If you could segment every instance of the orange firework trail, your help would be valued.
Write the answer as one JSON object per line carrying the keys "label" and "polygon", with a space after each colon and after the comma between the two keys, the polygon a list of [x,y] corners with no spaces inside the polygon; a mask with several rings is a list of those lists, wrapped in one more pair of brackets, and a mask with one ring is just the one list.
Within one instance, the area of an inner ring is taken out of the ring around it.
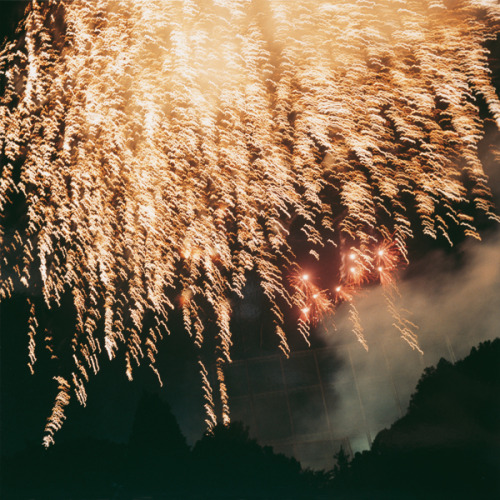
{"label": "orange firework trail", "polygon": [[[299,328],[306,337],[312,316],[316,322],[337,301],[350,300],[363,283],[374,281],[391,288],[398,262],[407,261],[407,241],[417,233],[451,240],[450,226],[478,239],[473,216],[479,212],[495,219],[489,189],[476,151],[483,132],[475,99],[478,95],[487,103],[491,117],[500,125],[500,102],[491,84],[484,42],[495,37],[500,25],[500,7],[496,0],[375,0],[370,2],[313,0],[216,0],[32,1],[16,41],[5,45],[0,54],[0,73],[3,84],[0,109],[1,171],[0,182],[1,300],[24,288],[44,298],[31,307],[29,326],[29,368],[35,369],[37,339],[43,335],[54,359],[64,355],[51,340],[51,332],[38,333],[38,307],[55,312],[70,300],[76,314],[65,371],[56,373],[59,391],[47,429],[46,444],[51,443],[72,394],[85,405],[84,381],[99,370],[102,357],[124,356],[128,378],[145,358],[156,372],[156,344],[166,331],[171,311],[180,304],[186,328],[200,348],[206,336],[202,313],[216,319],[217,376],[224,423],[230,419],[223,370],[230,360],[232,299],[242,297],[249,272],[256,273],[271,310],[283,352],[289,352],[283,326],[285,308],[293,304],[302,308]],[[332,263],[322,260],[326,246],[338,255],[338,285],[332,289],[288,287],[287,271],[295,260],[291,220],[304,237],[306,250],[328,269]],[[400,334],[414,347],[418,346],[409,326],[394,306],[392,288],[386,296]],[[200,361],[209,425],[216,425],[215,405],[205,366]],[[364,340],[354,304],[351,311],[357,337]],[[24,210],[19,224],[12,217]]]}

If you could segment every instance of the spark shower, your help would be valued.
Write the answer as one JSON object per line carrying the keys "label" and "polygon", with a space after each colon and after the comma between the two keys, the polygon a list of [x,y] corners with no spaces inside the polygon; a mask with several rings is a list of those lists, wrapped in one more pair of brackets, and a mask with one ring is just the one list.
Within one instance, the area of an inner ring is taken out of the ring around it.
{"label": "spark shower", "polygon": [[[124,356],[127,376],[132,379],[134,367],[146,361],[162,381],[156,358],[159,339],[168,333],[169,314],[180,309],[187,332],[200,348],[207,342],[207,317],[217,327],[208,329],[215,351],[218,387],[212,389],[205,362],[199,361],[209,429],[218,419],[229,423],[229,404],[224,378],[224,364],[230,362],[232,303],[243,294],[249,272],[256,274],[271,311],[282,351],[289,353],[284,322],[291,314],[306,342],[311,328],[339,304],[347,304],[357,338],[365,345],[361,323],[355,307],[356,294],[369,282],[383,286],[395,327],[412,348],[419,348],[413,326],[398,309],[395,273],[409,258],[406,244],[413,236],[452,239],[457,230],[479,239],[475,224],[478,215],[497,219],[477,149],[483,133],[476,99],[484,100],[491,116],[500,127],[500,103],[491,83],[485,41],[494,39],[500,28],[500,6],[496,0],[233,0],[61,1],[31,2],[15,41],[6,43],[0,55],[0,75],[3,85],[0,108],[2,173],[0,178],[1,248],[0,298],[7,301],[13,294],[26,294],[31,313],[28,323],[28,367],[34,372],[38,353],[49,351],[58,391],[43,441],[48,447],[65,419],[64,411],[73,396],[85,406],[87,380],[99,371],[101,357]],[[54,341],[49,327],[40,324],[40,315],[59,310],[69,299],[75,318],[64,350]],[[333,283],[320,283],[304,269],[298,253],[308,255],[335,277]]]}

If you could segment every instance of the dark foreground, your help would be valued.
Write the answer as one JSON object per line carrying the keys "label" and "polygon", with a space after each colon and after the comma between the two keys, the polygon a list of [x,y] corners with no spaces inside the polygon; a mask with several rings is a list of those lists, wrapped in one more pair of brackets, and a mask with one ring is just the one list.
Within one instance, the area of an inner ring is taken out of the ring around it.
{"label": "dark foreground", "polygon": [[371,450],[348,457],[342,450],[335,456],[337,464],[331,471],[303,470],[296,460],[274,452],[270,447],[263,447],[249,437],[248,429],[239,423],[216,428],[213,435],[203,437],[190,449],[167,404],[154,394],[145,394],[139,404],[129,442],[124,444],[88,439],[58,443],[47,450],[34,443],[22,452],[2,459],[0,499],[5,500],[44,500],[253,499],[500,499],[500,338],[473,349],[468,357],[453,364],[442,359],[437,366],[425,370],[411,399],[407,414],[377,435]]}

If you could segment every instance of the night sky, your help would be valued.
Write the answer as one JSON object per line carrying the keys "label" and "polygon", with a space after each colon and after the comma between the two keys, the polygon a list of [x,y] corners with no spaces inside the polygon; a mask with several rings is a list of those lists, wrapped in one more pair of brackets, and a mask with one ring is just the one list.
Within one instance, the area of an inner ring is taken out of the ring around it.
{"label": "night sky", "polygon": [[[313,333],[313,346],[320,352],[334,352],[330,367],[325,371],[331,404],[328,409],[329,419],[337,437],[347,436],[354,451],[368,448],[367,428],[371,439],[405,412],[409,398],[424,368],[437,363],[441,356],[454,361],[467,355],[471,347],[484,340],[499,336],[500,314],[500,230],[497,224],[485,222],[482,229],[483,242],[462,239],[452,250],[444,242],[418,237],[411,245],[412,262],[399,282],[403,306],[410,311],[410,319],[419,326],[418,335],[424,352],[423,356],[410,349],[393,328],[379,287],[369,287],[357,304],[370,349],[366,353],[352,335],[346,308],[341,306],[334,319],[335,327],[329,320]],[[55,438],[56,442],[89,436],[123,442],[128,439],[138,400],[145,389],[158,392],[170,404],[189,443],[193,444],[203,434],[205,427],[202,395],[195,353],[190,340],[175,319],[172,335],[161,342],[158,363],[165,384],[161,389],[154,374],[145,365],[136,370],[133,383],[126,380],[123,360],[108,361],[102,356],[101,372],[87,384],[88,402],[84,409],[73,400],[67,411],[67,421]],[[1,395],[1,452],[6,455],[22,449],[27,443],[41,442],[44,427],[56,394],[56,383],[44,375],[47,368],[43,361],[35,366],[36,373],[32,377],[28,368],[27,308],[24,296],[16,296],[1,305],[0,327]],[[279,351],[270,328],[262,297],[250,280],[246,290],[248,296],[236,309],[233,331],[235,344],[234,357],[237,367],[250,360],[255,378],[272,376],[272,371],[259,371],[255,357],[276,357]],[[500,145],[500,135],[489,122],[483,146],[484,165],[498,207],[500,199],[500,170],[488,150],[488,145]],[[10,36],[23,2],[0,2],[1,33]],[[315,431],[324,424],[313,410],[311,401],[304,400],[302,407],[297,409],[298,420]],[[253,428],[254,418],[245,411],[244,398],[236,402],[236,417],[244,418],[255,436],[265,436],[263,429],[272,428],[272,424],[261,422],[260,432]],[[293,354],[291,360],[282,360],[287,380],[295,380],[300,385],[303,374]],[[295,330],[288,333],[294,353],[303,353],[308,348]],[[246,389],[237,389],[238,382],[229,378],[229,394],[231,403],[231,387],[243,397]],[[360,393],[363,401],[364,421],[352,417],[358,413]],[[499,62],[492,61],[498,90]],[[354,365],[359,391],[353,391],[352,378]],[[267,433],[267,441],[279,446],[279,442]],[[277,416],[268,411],[267,417],[271,423]],[[500,57],[498,42],[491,46]],[[283,451],[294,452],[285,446]],[[332,465],[325,459],[325,466]]]}

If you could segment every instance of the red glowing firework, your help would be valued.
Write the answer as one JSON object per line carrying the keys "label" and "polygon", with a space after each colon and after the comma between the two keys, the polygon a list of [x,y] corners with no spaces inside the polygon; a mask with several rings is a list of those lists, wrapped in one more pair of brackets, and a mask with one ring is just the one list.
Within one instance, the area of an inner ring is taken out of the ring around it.
{"label": "red glowing firework", "polygon": [[382,285],[388,285],[394,282],[394,274],[397,270],[401,262],[400,254],[392,242],[383,242],[376,248],[375,255],[375,267],[376,275]]}
{"label": "red glowing firework", "polygon": [[315,326],[333,309],[333,305],[326,290],[321,290],[318,286],[314,284],[310,275],[304,272],[297,272],[291,279],[291,285],[295,292],[292,298],[293,303],[299,307],[301,314],[300,319],[303,323]]}

